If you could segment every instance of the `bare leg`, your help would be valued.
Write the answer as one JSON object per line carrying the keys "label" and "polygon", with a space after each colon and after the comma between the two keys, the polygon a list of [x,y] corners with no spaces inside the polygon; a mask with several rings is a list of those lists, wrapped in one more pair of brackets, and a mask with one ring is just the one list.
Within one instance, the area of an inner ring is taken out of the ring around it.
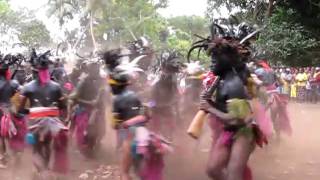
{"label": "bare leg", "polygon": [[47,170],[49,165],[51,152],[51,139],[48,135],[47,137],[33,146],[33,162],[38,172],[40,173]]}
{"label": "bare leg", "polygon": [[281,133],[279,121],[280,121],[279,117],[279,113],[278,111],[274,111],[273,115],[271,116],[274,126],[274,128],[276,136],[276,141],[279,142],[280,142],[281,138]]}
{"label": "bare leg", "polygon": [[131,149],[131,141],[132,140],[128,139],[123,142],[122,147],[121,166],[121,180],[131,180],[131,178],[129,174],[130,173],[130,169],[132,164]]}
{"label": "bare leg", "polygon": [[43,150],[43,154],[42,156],[45,162],[45,164],[46,170],[49,166],[51,153],[51,141],[49,141],[49,142],[45,144]]}
{"label": "bare leg", "polygon": [[43,156],[42,152],[44,148],[41,146],[43,146],[42,144],[38,144],[34,146],[33,159],[33,163],[39,173],[40,172],[46,170],[46,165],[45,158]]}
{"label": "bare leg", "polygon": [[[104,120],[105,120],[105,116],[101,116],[100,119],[99,118],[97,122],[98,136],[96,142],[96,148],[98,151],[101,150],[102,145],[101,143],[106,133],[106,124]],[[105,114],[104,110],[103,112],[102,110],[103,114]]]}
{"label": "bare leg", "polygon": [[0,138],[0,169],[5,168],[6,168],[6,147],[5,138],[1,137]]}
{"label": "bare leg", "polygon": [[249,136],[239,136],[234,142],[232,146],[229,163],[228,162],[227,172],[227,176],[226,180],[243,180],[243,177],[246,166],[249,159],[250,155],[254,148],[254,138]]}
{"label": "bare leg", "polygon": [[230,151],[229,147],[225,145],[220,143],[214,142],[211,148],[211,150],[209,156],[209,160],[207,166],[207,175],[211,178],[215,180],[225,180],[225,176],[223,172],[224,169],[227,165],[229,159]]}

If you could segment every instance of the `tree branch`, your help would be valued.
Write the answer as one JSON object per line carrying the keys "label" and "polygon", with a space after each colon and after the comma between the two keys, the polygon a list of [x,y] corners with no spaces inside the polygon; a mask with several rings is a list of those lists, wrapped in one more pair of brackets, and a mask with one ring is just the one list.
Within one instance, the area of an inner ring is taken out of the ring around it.
{"label": "tree branch", "polygon": [[314,5],[315,6],[320,7],[320,3],[316,3],[312,1],[314,0],[308,0],[310,4]]}
{"label": "tree branch", "polygon": [[90,30],[92,41],[94,47],[94,51],[98,50],[97,49],[96,42],[94,35],[93,28],[93,13],[94,12],[90,11]]}

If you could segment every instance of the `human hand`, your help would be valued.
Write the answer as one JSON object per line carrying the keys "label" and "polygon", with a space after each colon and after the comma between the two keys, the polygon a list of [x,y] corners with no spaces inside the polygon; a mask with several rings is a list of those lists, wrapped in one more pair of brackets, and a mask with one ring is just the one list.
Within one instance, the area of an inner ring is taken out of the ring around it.
{"label": "human hand", "polygon": [[199,109],[204,111],[207,112],[208,112],[208,111],[211,106],[208,102],[207,100],[201,100],[200,103]]}

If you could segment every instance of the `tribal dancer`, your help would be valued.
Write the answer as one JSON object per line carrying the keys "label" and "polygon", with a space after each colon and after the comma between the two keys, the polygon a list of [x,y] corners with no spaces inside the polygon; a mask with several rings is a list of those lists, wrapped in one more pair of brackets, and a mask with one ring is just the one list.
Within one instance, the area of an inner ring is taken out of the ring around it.
{"label": "tribal dancer", "polygon": [[[33,162],[37,172],[36,177],[42,180],[46,178],[49,172],[49,166],[51,158],[51,152],[53,151],[54,156],[53,171],[61,175],[65,175],[68,170],[68,157],[67,153],[68,139],[68,128],[66,127],[61,119],[62,115],[60,112],[65,112],[66,108],[63,95],[60,86],[56,83],[50,80],[50,76],[48,68],[49,64],[48,56],[48,52],[38,56],[33,49],[32,58],[32,64],[37,74],[37,78],[25,85],[22,91],[22,101],[18,112],[26,114],[29,113],[28,118],[28,124],[29,132],[26,137],[27,142],[33,146]],[[26,111],[25,106],[27,100],[30,100],[30,109]]]}
{"label": "tribal dancer", "polygon": [[[86,72],[88,75],[82,80],[79,83],[75,90],[75,92],[70,95],[70,99],[74,102],[71,104],[76,105],[74,115],[71,120],[72,129],[76,130],[75,131],[76,141],[79,149],[81,153],[88,157],[93,157],[95,150],[99,148],[100,143],[105,133],[105,110],[104,97],[106,96],[105,89],[106,84],[104,79],[101,78],[99,72],[99,64],[96,62],[89,62],[86,66]],[[69,110],[71,109],[69,106]]]}
{"label": "tribal dancer", "polygon": [[24,119],[17,117],[13,115],[15,110],[11,102],[11,98],[17,93],[19,89],[19,85],[17,81],[11,79],[11,75],[10,71],[9,66],[15,64],[12,60],[13,57],[10,55],[3,58],[1,56],[0,59],[0,116],[0,168],[6,168],[6,155],[7,151],[6,142],[7,140],[9,142],[9,146],[15,154],[15,158],[20,155],[17,154],[24,149],[24,136],[26,132]]}
{"label": "tribal dancer", "polygon": [[291,135],[292,131],[290,121],[288,116],[287,109],[288,98],[286,95],[280,94],[280,91],[276,88],[281,84],[285,84],[281,78],[276,75],[266,61],[258,61],[257,63],[258,65],[258,69],[254,71],[258,78],[262,81],[262,85],[266,90],[268,95],[267,102],[265,102],[266,110],[270,109],[270,113],[271,119],[273,122],[274,129],[275,131],[277,140],[280,140],[281,131],[289,135]]}
{"label": "tribal dancer", "polygon": [[78,84],[80,80],[80,78],[82,74],[83,73],[85,68],[85,64],[83,63],[84,59],[77,59],[76,62],[75,66],[72,70],[72,72],[68,75],[70,80],[71,84],[76,87]]}
{"label": "tribal dancer", "polygon": [[[131,179],[129,170],[134,165],[137,175],[144,180],[162,180],[163,160],[163,154],[167,152],[170,149],[167,142],[162,138],[155,134],[150,132],[146,127],[146,124],[150,118],[149,115],[135,92],[128,90],[128,87],[130,79],[130,73],[123,71],[117,71],[116,66],[111,72],[109,76],[108,81],[114,96],[113,99],[113,127],[117,130],[118,140],[118,146],[121,151],[121,180],[127,180]],[[111,59],[112,57],[108,56],[109,59],[105,59],[106,63],[115,62],[115,59]]]}
{"label": "tribal dancer", "polygon": [[21,54],[17,54],[15,57],[15,58],[17,62],[15,65],[14,70],[15,68],[13,75],[12,74],[12,79],[14,79],[18,81],[19,85],[24,85],[27,81],[28,80],[27,77],[27,69],[25,57]]}
{"label": "tribal dancer", "polygon": [[[188,133],[193,137],[198,137],[196,131],[199,124],[203,124],[203,118],[199,118],[200,116],[205,117],[205,112],[210,114],[209,123],[213,133],[212,136],[213,141],[209,157],[207,169],[207,173],[210,178],[217,180],[235,180],[252,179],[251,172],[247,165],[250,156],[254,149],[256,144],[262,146],[266,141],[267,132],[271,131],[261,126],[265,121],[262,115],[258,111],[263,113],[263,110],[255,98],[255,84],[245,63],[246,60],[250,54],[245,42],[239,43],[241,39],[225,33],[222,27],[213,23],[212,28],[211,37],[196,43],[189,52],[189,54],[196,48],[204,48],[212,59],[211,73],[208,74],[208,80],[203,81],[209,85],[201,96],[201,110],[191,124]],[[245,38],[252,36],[256,31]]]}
{"label": "tribal dancer", "polygon": [[157,74],[151,88],[151,101],[153,105],[152,112],[153,116],[152,121],[152,128],[156,131],[165,135],[172,139],[173,139],[174,132],[178,121],[180,120],[179,97],[179,92],[178,87],[177,76],[181,69],[182,65],[179,60],[179,54],[176,52],[172,52],[163,52],[158,60],[157,68]]}
{"label": "tribal dancer", "polygon": [[51,79],[58,83],[61,86],[64,93],[65,94],[69,94],[73,90],[73,86],[67,75],[66,71],[65,70],[63,62],[59,59],[59,58],[55,60],[53,69],[51,73]]}

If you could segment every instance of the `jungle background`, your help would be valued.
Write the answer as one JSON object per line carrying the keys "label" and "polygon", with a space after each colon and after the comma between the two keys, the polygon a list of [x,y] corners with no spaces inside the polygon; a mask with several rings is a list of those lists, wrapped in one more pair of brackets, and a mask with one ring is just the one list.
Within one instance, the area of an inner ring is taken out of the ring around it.
{"label": "jungle background", "polygon": [[[21,9],[12,9],[10,0],[0,0],[0,45],[2,52],[17,46],[25,50],[35,47],[52,48],[63,42],[68,44],[78,51],[89,51],[107,46],[116,46],[131,41],[140,36],[144,36],[151,40],[154,49],[168,48],[177,50],[185,56],[191,45],[197,38],[194,33],[204,37],[208,36],[208,27],[213,20],[221,17],[221,9],[227,9],[227,14],[225,11],[223,18],[228,18],[232,21],[245,22],[256,27],[265,27],[254,44],[263,50],[264,57],[276,65],[295,66],[320,66],[320,0],[207,0],[207,10],[203,16],[187,16],[165,17],[160,14],[159,10],[166,8],[171,0],[45,0],[46,4],[35,10]],[[59,37],[53,36],[48,28],[35,14],[40,10],[45,10],[47,18],[54,19],[59,24],[56,28],[60,33]],[[204,62],[209,60],[202,54],[198,59]],[[70,26],[75,20],[77,25]],[[193,55],[195,60],[197,55]]]}

